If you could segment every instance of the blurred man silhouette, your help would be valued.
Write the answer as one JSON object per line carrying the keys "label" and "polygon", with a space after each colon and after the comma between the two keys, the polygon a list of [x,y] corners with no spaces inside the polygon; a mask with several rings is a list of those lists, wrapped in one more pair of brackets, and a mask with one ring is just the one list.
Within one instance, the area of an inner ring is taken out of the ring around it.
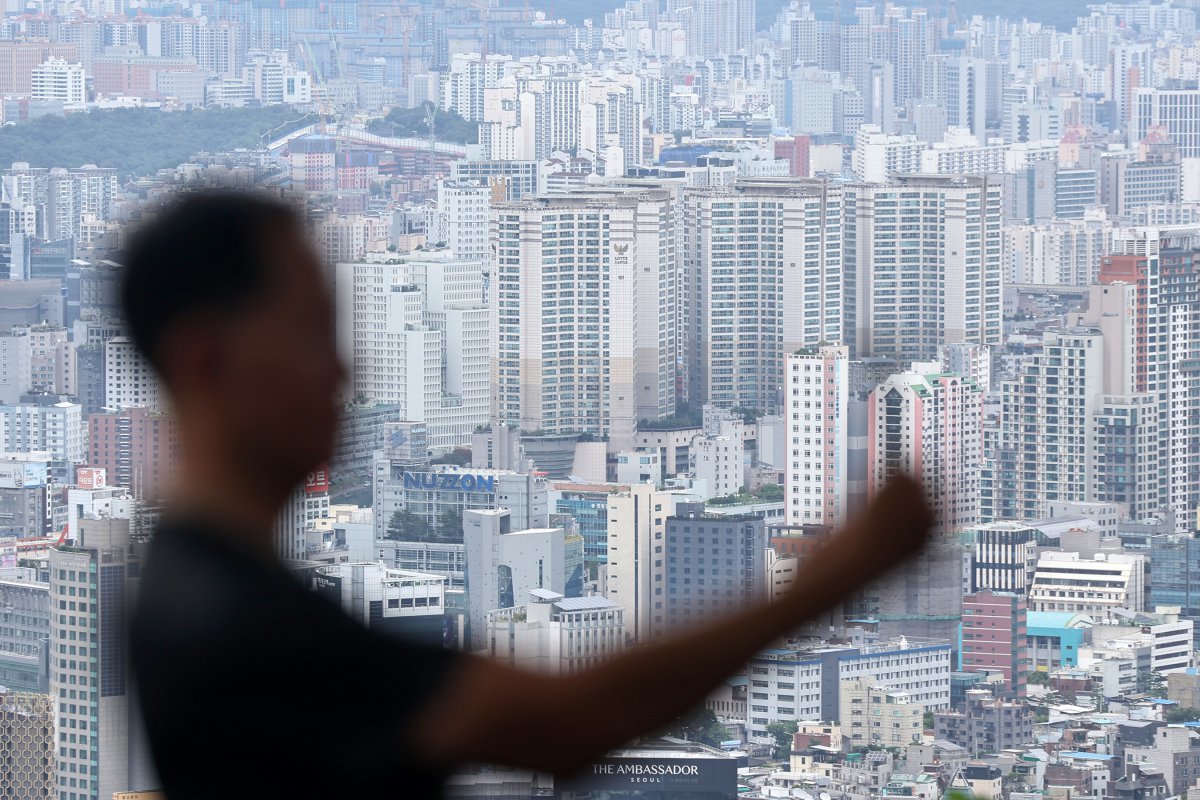
{"label": "blurred man silhouette", "polygon": [[127,254],[123,296],[132,337],[167,389],[182,432],[179,480],[146,559],[131,625],[131,659],[153,757],[167,798],[436,798],[448,773],[463,764],[489,762],[566,775],[637,736],[661,727],[703,700],[704,695],[765,645],[920,548],[932,521],[919,488],[910,479],[893,480],[861,518],[821,547],[801,569],[795,589],[778,601],[632,651],[578,675],[549,678],[375,634],[294,579],[274,553],[273,522],[295,485],[332,455],[340,385],[348,378],[334,347],[332,303],[320,263],[295,212],[275,200],[224,191],[183,195],[137,233]]}

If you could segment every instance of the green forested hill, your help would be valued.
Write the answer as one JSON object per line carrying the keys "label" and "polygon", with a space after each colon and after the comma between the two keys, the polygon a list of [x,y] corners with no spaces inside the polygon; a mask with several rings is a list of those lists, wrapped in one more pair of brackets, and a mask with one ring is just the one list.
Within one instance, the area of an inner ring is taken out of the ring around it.
{"label": "green forested hill", "polygon": [[75,167],[85,164],[116,168],[124,175],[144,175],[183,163],[199,151],[215,151],[258,146],[263,134],[269,132],[274,136],[306,123],[301,114],[288,105],[250,109],[213,109],[167,112],[150,109],[114,109],[69,115],[65,117],[45,116],[28,122],[0,127],[0,167],[22,160],[36,167]]}

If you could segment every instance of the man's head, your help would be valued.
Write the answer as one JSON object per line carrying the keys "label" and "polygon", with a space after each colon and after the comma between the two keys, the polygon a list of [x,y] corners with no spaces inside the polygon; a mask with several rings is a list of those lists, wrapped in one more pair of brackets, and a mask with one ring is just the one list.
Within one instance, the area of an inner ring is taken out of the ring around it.
{"label": "man's head", "polygon": [[300,219],[289,206],[259,196],[223,191],[182,195],[135,234],[127,255],[122,297],[131,334],[139,349],[159,373],[188,434],[208,438],[243,469],[262,470],[291,483],[331,455],[337,416],[336,396],[346,373],[335,352],[332,305],[318,258],[307,242]]}

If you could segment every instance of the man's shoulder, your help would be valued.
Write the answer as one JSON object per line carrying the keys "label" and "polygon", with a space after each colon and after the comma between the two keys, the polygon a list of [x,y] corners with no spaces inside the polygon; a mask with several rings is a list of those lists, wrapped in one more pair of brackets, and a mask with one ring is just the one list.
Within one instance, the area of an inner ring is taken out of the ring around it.
{"label": "man's shoulder", "polygon": [[269,565],[258,561],[232,543],[227,535],[202,520],[183,519],[164,522],[156,530],[142,567],[133,617],[134,630],[152,631],[159,636],[175,633],[181,636],[233,633],[247,621],[246,613],[287,587]]}

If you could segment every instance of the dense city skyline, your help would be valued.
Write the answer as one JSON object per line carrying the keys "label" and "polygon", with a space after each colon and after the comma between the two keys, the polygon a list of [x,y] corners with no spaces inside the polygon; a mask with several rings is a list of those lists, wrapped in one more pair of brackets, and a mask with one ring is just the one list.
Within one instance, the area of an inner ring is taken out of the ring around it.
{"label": "dense city skyline", "polygon": [[[900,471],[920,477],[939,523],[924,554],[761,652],[691,715],[566,781],[510,770],[467,770],[448,786],[448,797],[910,798],[1200,800],[1200,673],[1193,627],[1200,613],[1200,8],[1193,1],[1000,6],[976,0],[899,3],[634,0],[594,6],[440,0],[216,0],[190,3],[50,0],[0,12],[0,347],[0,796],[100,800],[159,796],[126,666],[122,615],[178,465],[179,433],[169,397],[130,339],[117,293],[129,235],[175,193],[229,186],[282,198],[299,209],[334,294],[336,348],[349,369],[336,457],[295,490],[275,525],[278,552],[300,580],[370,628],[560,676],[787,591],[810,554]],[[343,692],[402,692],[406,687],[346,686],[330,675],[326,704]]]}

